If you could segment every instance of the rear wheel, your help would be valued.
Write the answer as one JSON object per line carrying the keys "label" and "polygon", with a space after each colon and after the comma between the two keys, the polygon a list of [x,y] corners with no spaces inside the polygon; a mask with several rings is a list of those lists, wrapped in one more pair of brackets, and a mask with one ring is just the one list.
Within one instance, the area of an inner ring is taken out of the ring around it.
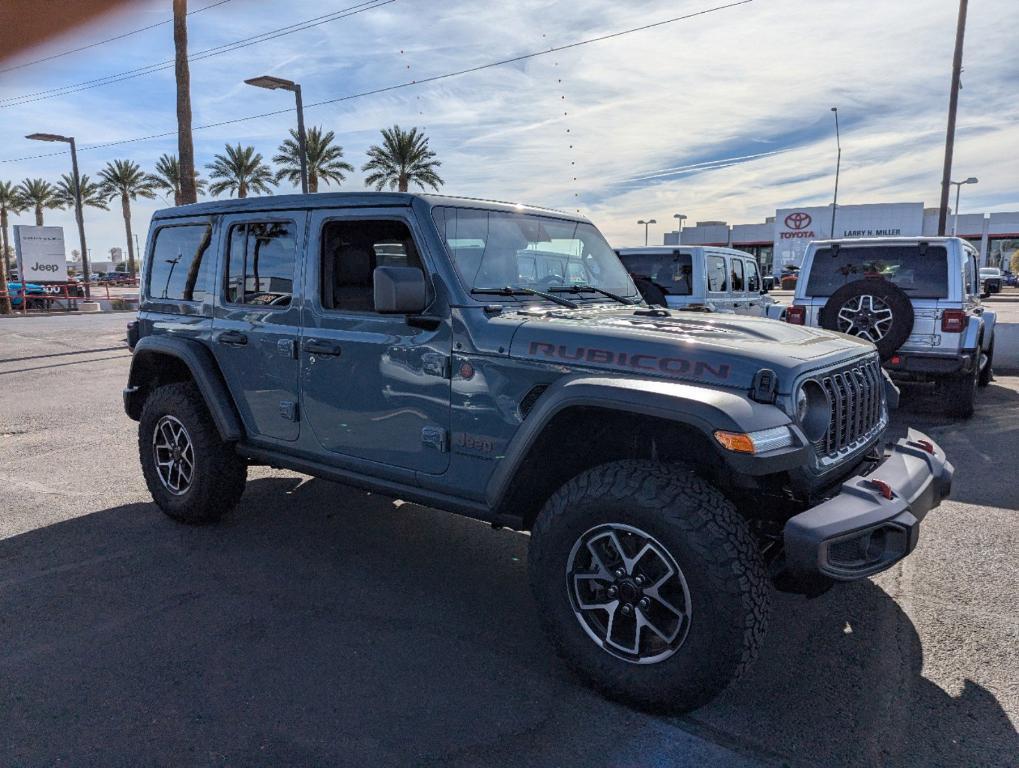
{"label": "rear wheel", "polygon": [[145,401],[139,424],[139,453],[144,476],[153,499],[167,516],[183,522],[198,523],[213,521],[234,507],[242,495],[246,480],[247,464],[236,452],[233,445],[222,440],[204,403],[202,395],[192,382],[163,385],[154,390]]}
{"label": "rear wheel", "polygon": [[983,352],[981,366],[978,379],[978,385],[981,387],[987,387],[993,379],[994,340],[992,336],[991,342],[986,352]]}
{"label": "rear wheel", "polygon": [[766,625],[769,589],[763,564],[745,522],[719,491],[696,476],[689,467],[645,461],[619,461],[593,468],[571,480],[549,499],[534,525],[529,554],[529,576],[545,629],[560,655],[580,676],[609,697],[652,710],[687,711],[707,703],[742,674],[756,656]]}

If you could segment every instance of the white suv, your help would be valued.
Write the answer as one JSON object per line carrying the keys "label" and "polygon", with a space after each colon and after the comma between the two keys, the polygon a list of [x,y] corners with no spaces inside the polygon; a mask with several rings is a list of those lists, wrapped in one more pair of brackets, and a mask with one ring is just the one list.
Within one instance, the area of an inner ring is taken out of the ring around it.
{"label": "white suv", "polygon": [[730,248],[706,246],[648,246],[617,249],[617,253],[646,301],[650,304],[675,308],[702,306],[721,312],[779,318],[784,308],[767,295],[755,257],[751,254]]}
{"label": "white suv", "polygon": [[876,344],[885,368],[894,380],[905,383],[934,384],[949,415],[971,416],[977,386],[986,386],[992,379],[995,314],[981,306],[981,285],[977,270],[979,258],[974,248],[962,238],[881,238],[820,241],[809,243],[803,260],[792,305],[786,309],[785,320],[793,324],[812,325],[861,337]]}

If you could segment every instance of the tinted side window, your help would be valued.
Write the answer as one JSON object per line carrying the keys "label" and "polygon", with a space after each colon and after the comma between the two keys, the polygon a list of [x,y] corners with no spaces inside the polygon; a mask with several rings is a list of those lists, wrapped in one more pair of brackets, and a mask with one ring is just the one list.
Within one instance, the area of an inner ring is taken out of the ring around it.
{"label": "tinted side window", "polygon": [[374,294],[373,273],[375,268],[381,266],[421,268],[422,264],[409,228],[404,222],[395,220],[362,220],[358,221],[331,221],[324,225],[322,238],[321,303],[324,308],[345,311],[374,312]]}
{"label": "tinted side window", "polygon": [[755,293],[759,292],[761,287],[758,266],[756,262],[748,260],[746,261],[747,291]]}
{"label": "tinted side window", "polygon": [[727,280],[725,258],[718,256],[707,256],[705,260],[707,274],[708,290],[712,292],[723,292],[727,291]]}
{"label": "tinted side window", "polygon": [[296,260],[296,240],[293,222],[275,222],[239,223],[230,228],[229,257],[226,274],[226,301],[236,304],[269,305],[276,307],[287,307],[291,304]]}
{"label": "tinted side window", "polygon": [[209,296],[213,287],[214,253],[210,248],[211,240],[211,226],[206,224],[162,227],[157,232],[149,272],[147,293],[150,298],[201,302]]}
{"label": "tinted side window", "polygon": [[964,294],[980,294],[980,288],[976,279],[976,267],[977,259],[976,254],[967,249],[963,250],[965,265],[965,281]]}
{"label": "tinted side window", "polygon": [[744,264],[741,258],[732,257],[731,260],[732,292],[744,292]]}

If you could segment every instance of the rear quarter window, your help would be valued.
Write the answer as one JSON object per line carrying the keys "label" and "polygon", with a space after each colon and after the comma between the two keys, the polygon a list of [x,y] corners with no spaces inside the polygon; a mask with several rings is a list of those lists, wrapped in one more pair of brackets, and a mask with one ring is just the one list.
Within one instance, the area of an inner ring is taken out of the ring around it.
{"label": "rear quarter window", "polygon": [[157,230],[148,274],[147,297],[155,301],[177,301],[202,302],[211,295],[214,283],[214,251],[211,247],[211,226],[207,224],[189,224],[163,227]]}
{"label": "rear quarter window", "polygon": [[810,296],[829,296],[846,284],[863,279],[884,279],[896,285],[912,298],[940,298],[948,296],[948,267],[946,250],[942,247],[929,246],[921,252],[919,245],[882,245],[878,246],[842,246],[833,255],[832,248],[822,248],[816,251],[811,263],[806,292]]}

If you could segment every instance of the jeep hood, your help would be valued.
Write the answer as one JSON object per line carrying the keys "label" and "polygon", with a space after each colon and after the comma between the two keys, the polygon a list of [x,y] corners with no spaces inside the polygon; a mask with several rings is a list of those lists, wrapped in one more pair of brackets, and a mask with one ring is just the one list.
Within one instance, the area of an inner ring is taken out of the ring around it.
{"label": "jeep hood", "polygon": [[597,306],[578,309],[517,313],[524,319],[513,336],[509,351],[512,358],[551,362],[569,366],[614,370],[729,387],[748,388],[759,368],[771,368],[778,376],[780,392],[790,392],[792,381],[803,372],[835,366],[874,351],[872,344],[843,334],[756,317],[672,310],[668,314],[630,308],[607,309]]}

